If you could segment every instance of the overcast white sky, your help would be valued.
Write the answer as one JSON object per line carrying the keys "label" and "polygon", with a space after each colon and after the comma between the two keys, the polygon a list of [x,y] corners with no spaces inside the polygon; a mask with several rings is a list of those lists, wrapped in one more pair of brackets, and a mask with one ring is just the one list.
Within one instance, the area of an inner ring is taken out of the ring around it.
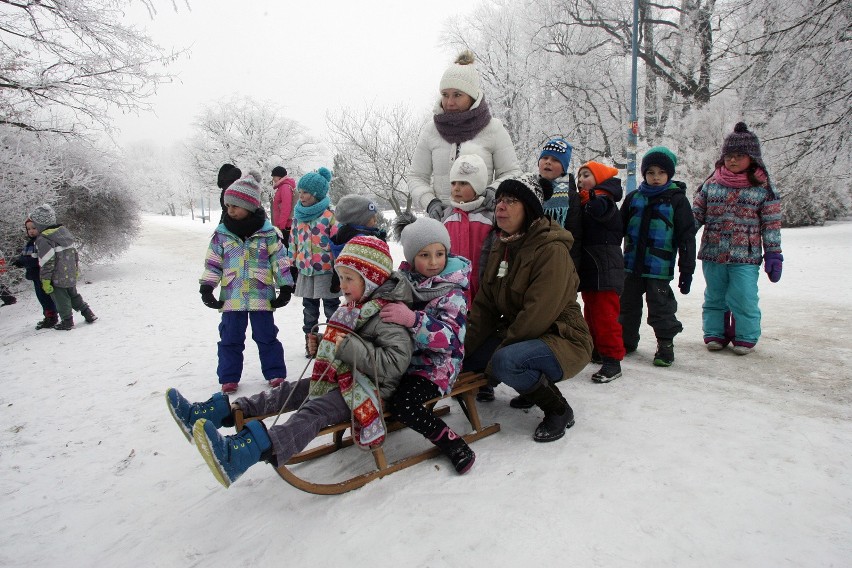
{"label": "overcast white sky", "polygon": [[447,19],[472,11],[476,5],[453,0],[405,1],[381,0],[323,0],[295,3],[264,0],[237,2],[230,0],[190,0],[190,11],[181,2],[176,13],[166,0],[159,3],[159,12],[153,22],[143,9],[128,14],[127,20],[147,29],[149,34],[164,47],[190,47],[191,53],[175,62],[169,69],[179,76],[173,84],[163,85],[153,100],[155,114],[117,116],[116,123],[121,130],[118,141],[156,140],[166,146],[189,135],[193,118],[204,105],[234,93],[277,102],[284,107],[287,116],[304,124],[319,138],[325,139],[326,112],[367,103],[391,106],[399,102],[410,103],[416,112],[425,111],[437,100],[440,76],[456,55],[454,49],[438,47],[440,33]]}

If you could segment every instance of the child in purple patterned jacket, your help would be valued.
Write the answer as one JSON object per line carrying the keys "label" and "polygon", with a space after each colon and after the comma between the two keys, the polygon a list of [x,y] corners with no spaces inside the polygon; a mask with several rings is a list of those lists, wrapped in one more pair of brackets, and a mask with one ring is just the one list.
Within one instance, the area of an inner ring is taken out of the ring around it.
{"label": "child in purple patterned jacket", "polygon": [[399,301],[385,305],[380,314],[383,321],[402,325],[408,329],[414,340],[414,350],[410,364],[390,402],[391,410],[402,423],[426,437],[449,458],[458,473],[463,474],[472,467],[476,456],[465,441],[423,405],[427,401],[451,391],[460,370],[464,353],[464,340],[467,312],[466,291],[469,285],[470,263],[465,258],[449,255],[450,237],[446,227],[440,222],[429,217],[417,219],[410,215],[401,215],[396,222],[395,231],[403,247],[405,259],[397,271],[406,278],[398,281],[393,293],[387,296]]}
{"label": "child in purple patterned jacket", "polygon": [[[205,258],[205,268],[200,280],[200,291],[203,304],[222,311],[219,333],[217,374],[223,394],[237,391],[243,367],[243,357],[247,325],[251,322],[252,336],[258,346],[263,375],[272,388],[284,382],[287,375],[282,343],[277,339],[278,328],[274,325],[273,310],[285,306],[289,301],[294,288],[286,252],[281,243],[280,233],[267,219],[260,201],[259,174],[253,172],[233,182],[224,192],[225,217],[215,230]],[[219,300],[212,293],[217,284],[220,288]],[[275,292],[276,284],[281,289],[277,298]]]}

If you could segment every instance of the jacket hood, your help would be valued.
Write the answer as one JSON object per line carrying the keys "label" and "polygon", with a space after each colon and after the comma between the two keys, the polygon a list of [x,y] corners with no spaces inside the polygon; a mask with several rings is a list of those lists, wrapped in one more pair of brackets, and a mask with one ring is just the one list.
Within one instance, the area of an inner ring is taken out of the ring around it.
{"label": "jacket hood", "polygon": [[451,255],[448,258],[447,265],[442,273],[428,278],[423,278],[412,271],[410,265],[404,261],[400,264],[399,270],[393,272],[389,280],[375,291],[372,297],[380,297],[393,301],[400,301],[410,304],[417,302],[428,302],[436,298],[444,296],[455,287],[464,290],[469,288],[470,262],[462,257]]}
{"label": "jacket hood", "polygon": [[284,177],[274,186],[275,190],[283,186],[288,186],[292,189],[295,189],[296,185],[294,178],[290,177]]}
{"label": "jacket hood", "polygon": [[46,229],[39,234],[55,246],[59,246],[63,247],[72,246],[74,243],[74,238],[68,229],[62,225]]}
{"label": "jacket hood", "polygon": [[624,195],[622,187],[622,182],[620,178],[614,177],[608,179],[601,183],[594,186],[594,190],[603,190],[611,194],[615,202],[620,201]]}

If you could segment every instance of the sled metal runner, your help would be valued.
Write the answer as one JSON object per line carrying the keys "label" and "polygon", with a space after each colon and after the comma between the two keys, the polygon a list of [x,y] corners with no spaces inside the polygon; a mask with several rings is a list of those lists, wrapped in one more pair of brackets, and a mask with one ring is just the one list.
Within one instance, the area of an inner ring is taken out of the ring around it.
{"label": "sled metal runner", "polygon": [[[306,492],[323,495],[341,494],[363,486],[371,481],[412,466],[442,454],[437,447],[433,447],[412,456],[388,463],[383,446],[370,450],[375,462],[376,469],[336,483],[315,483],[299,477],[290,466],[306,462],[353,445],[350,429],[351,423],[347,421],[335,425],[329,426],[320,431],[317,437],[331,435],[333,440],[322,445],[305,450],[293,456],[287,464],[279,465],[276,469],[279,475],[291,485]],[[458,378],[453,389],[449,394],[428,401],[425,406],[432,408],[438,417],[450,413],[450,406],[446,405],[435,408],[436,403],[446,399],[455,399],[461,407],[471,427],[471,432],[462,436],[468,444],[500,431],[500,424],[496,423],[483,427],[476,407],[476,397],[479,387],[486,385],[488,381],[483,374],[473,373],[461,373]],[[390,413],[386,412],[387,434],[406,428],[401,423],[393,419]],[[268,416],[244,418],[241,411],[235,411],[237,431],[241,430],[246,421],[267,418]]]}

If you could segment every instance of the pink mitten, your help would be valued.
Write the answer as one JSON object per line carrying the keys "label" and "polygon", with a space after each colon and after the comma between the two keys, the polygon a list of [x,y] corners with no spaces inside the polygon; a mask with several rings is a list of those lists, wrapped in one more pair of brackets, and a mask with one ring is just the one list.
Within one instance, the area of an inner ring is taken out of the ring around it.
{"label": "pink mitten", "polygon": [[398,324],[408,328],[413,327],[416,321],[416,313],[402,303],[395,302],[385,305],[381,310],[380,315],[381,319],[385,322]]}

